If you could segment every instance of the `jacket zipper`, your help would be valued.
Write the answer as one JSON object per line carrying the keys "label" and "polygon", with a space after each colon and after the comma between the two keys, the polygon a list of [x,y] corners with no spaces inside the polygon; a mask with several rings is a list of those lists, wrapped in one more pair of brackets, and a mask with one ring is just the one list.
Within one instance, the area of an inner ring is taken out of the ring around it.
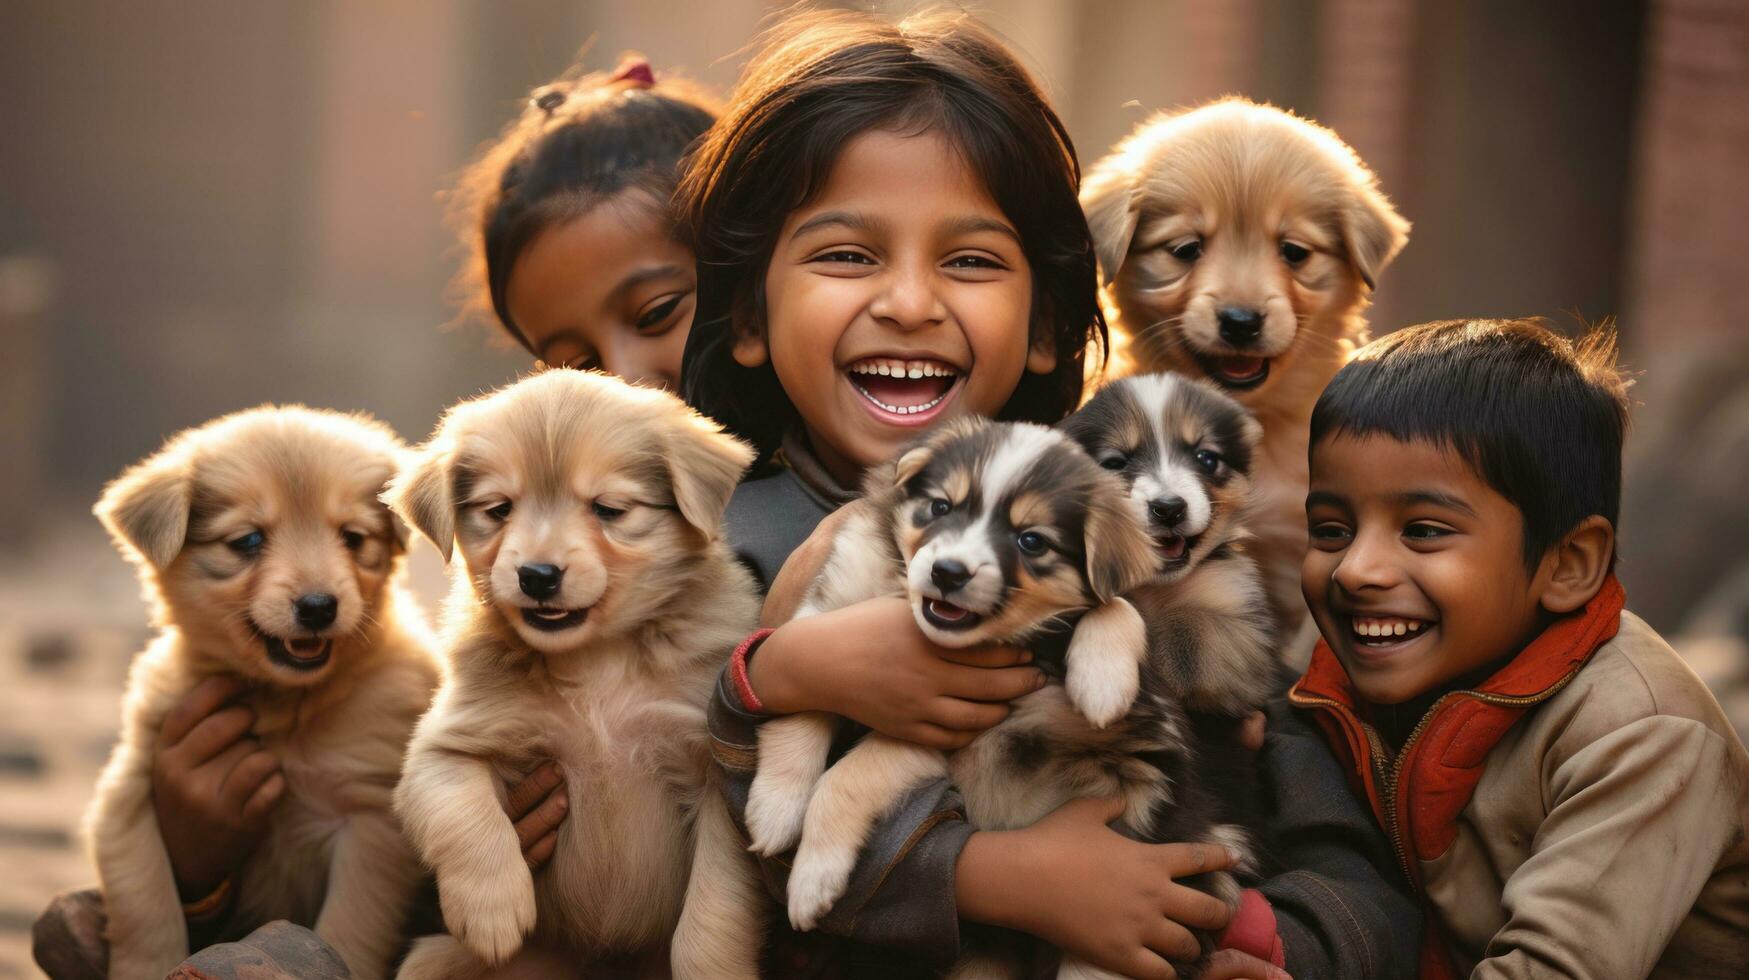
{"label": "jacket zipper", "polygon": [[1369,747],[1369,762],[1380,790],[1380,806],[1385,822],[1385,829],[1407,880],[1419,889],[1419,877],[1413,868],[1401,830],[1398,808],[1398,791],[1403,765],[1414,745],[1434,716],[1453,698],[1468,697],[1499,707],[1529,707],[1551,698],[1569,683],[1584,664],[1579,664],[1549,687],[1534,695],[1520,696],[1503,695],[1467,689],[1449,692],[1436,700],[1413,729],[1387,767],[1384,762],[1387,751],[1375,728],[1359,718],[1346,704],[1326,697],[1296,693],[1291,700],[1320,704],[1347,712],[1361,728]]}

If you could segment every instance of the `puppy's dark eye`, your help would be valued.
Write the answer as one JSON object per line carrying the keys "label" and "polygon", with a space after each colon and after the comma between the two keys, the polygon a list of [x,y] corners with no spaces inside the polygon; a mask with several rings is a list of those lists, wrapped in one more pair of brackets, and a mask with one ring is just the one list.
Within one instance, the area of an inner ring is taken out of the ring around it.
{"label": "puppy's dark eye", "polygon": [[1198,239],[1192,239],[1176,245],[1168,246],[1168,252],[1176,259],[1185,263],[1195,262],[1202,255],[1202,241]]}
{"label": "puppy's dark eye", "polygon": [[605,522],[611,522],[624,515],[626,509],[612,507],[597,501],[592,504],[592,510],[596,517]]}
{"label": "puppy's dark eye", "polygon": [[363,547],[367,536],[363,533],[351,530],[342,530],[341,535],[344,544],[347,549],[352,551],[356,551]]}
{"label": "puppy's dark eye", "polygon": [[1296,266],[1304,262],[1311,254],[1310,250],[1296,243],[1289,241],[1283,241],[1279,247],[1280,253],[1285,262],[1291,266]]}
{"label": "puppy's dark eye", "polygon": [[1047,539],[1041,534],[1035,531],[1024,531],[1016,537],[1016,545],[1025,554],[1036,557],[1044,553],[1048,544]]}
{"label": "puppy's dark eye", "polygon": [[944,516],[952,510],[952,505],[948,500],[940,498],[935,498],[930,500],[929,505],[929,514],[933,517],[939,517]]}
{"label": "puppy's dark eye", "polygon": [[484,510],[485,515],[495,521],[501,522],[507,520],[511,514],[513,509],[513,504],[509,501],[505,501]]}
{"label": "puppy's dark eye", "polygon": [[1196,452],[1195,457],[1197,463],[1206,473],[1213,474],[1219,470],[1224,461],[1218,453],[1207,449],[1201,449]]}
{"label": "puppy's dark eye", "polygon": [[1098,459],[1099,466],[1109,470],[1122,471],[1128,466],[1128,458],[1124,454],[1116,453],[1103,456]]}
{"label": "puppy's dark eye", "polygon": [[257,557],[265,543],[265,537],[263,532],[256,530],[231,540],[226,543],[233,551],[242,556],[250,558]]}

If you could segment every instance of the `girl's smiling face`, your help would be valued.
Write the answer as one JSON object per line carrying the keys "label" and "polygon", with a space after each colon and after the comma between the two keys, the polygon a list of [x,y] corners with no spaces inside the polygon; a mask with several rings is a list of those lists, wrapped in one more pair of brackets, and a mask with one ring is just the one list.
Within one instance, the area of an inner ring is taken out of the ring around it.
{"label": "girl's smiling face", "polygon": [[632,188],[596,204],[580,216],[554,225],[535,236],[518,255],[505,290],[509,315],[537,357],[546,364],[600,369],[624,378],[673,389],[678,386],[681,358],[692,318],[696,280],[692,253],[674,240],[662,209],[648,192]]}
{"label": "girl's smiling face", "polygon": [[765,333],[737,337],[733,356],[744,367],[756,367],[769,359],[820,460],[842,485],[855,486],[863,469],[892,458],[925,427],[962,415],[995,416],[1009,400],[1024,372],[1050,373],[1056,361],[1048,339],[1034,344],[1029,334],[1033,279],[1018,234],[953,144],[932,131],[913,135],[872,129],[847,143],[815,197],[785,218],[765,275]]}

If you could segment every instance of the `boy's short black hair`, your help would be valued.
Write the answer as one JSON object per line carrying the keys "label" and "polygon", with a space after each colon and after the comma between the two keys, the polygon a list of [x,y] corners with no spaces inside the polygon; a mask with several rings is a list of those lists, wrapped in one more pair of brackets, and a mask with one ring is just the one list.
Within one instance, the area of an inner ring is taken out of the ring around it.
{"label": "boy's short black hair", "polygon": [[1600,515],[1616,527],[1620,508],[1622,443],[1627,424],[1627,380],[1618,367],[1615,332],[1600,327],[1573,341],[1552,332],[1541,319],[1440,321],[1406,328],[1367,345],[1336,375],[1315,404],[1309,429],[1312,452],[1326,437],[1382,434],[1404,442],[1430,442],[1452,448],[1487,484],[1520,509],[1524,519],[1524,559],[1533,572],[1546,552],[1587,516]]}

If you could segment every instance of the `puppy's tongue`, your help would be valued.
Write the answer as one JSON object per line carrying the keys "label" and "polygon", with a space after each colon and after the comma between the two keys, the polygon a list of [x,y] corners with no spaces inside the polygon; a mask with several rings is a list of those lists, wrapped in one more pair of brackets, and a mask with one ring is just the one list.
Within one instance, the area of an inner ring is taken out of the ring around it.
{"label": "puppy's tongue", "polygon": [[925,377],[916,379],[856,373],[851,375],[852,382],[883,404],[904,408],[927,404],[944,395],[954,382],[954,377],[940,376]]}
{"label": "puppy's tongue", "polygon": [[1259,374],[1267,364],[1266,359],[1261,357],[1232,355],[1215,358],[1215,367],[1218,372],[1230,380],[1239,381],[1249,380]]}

